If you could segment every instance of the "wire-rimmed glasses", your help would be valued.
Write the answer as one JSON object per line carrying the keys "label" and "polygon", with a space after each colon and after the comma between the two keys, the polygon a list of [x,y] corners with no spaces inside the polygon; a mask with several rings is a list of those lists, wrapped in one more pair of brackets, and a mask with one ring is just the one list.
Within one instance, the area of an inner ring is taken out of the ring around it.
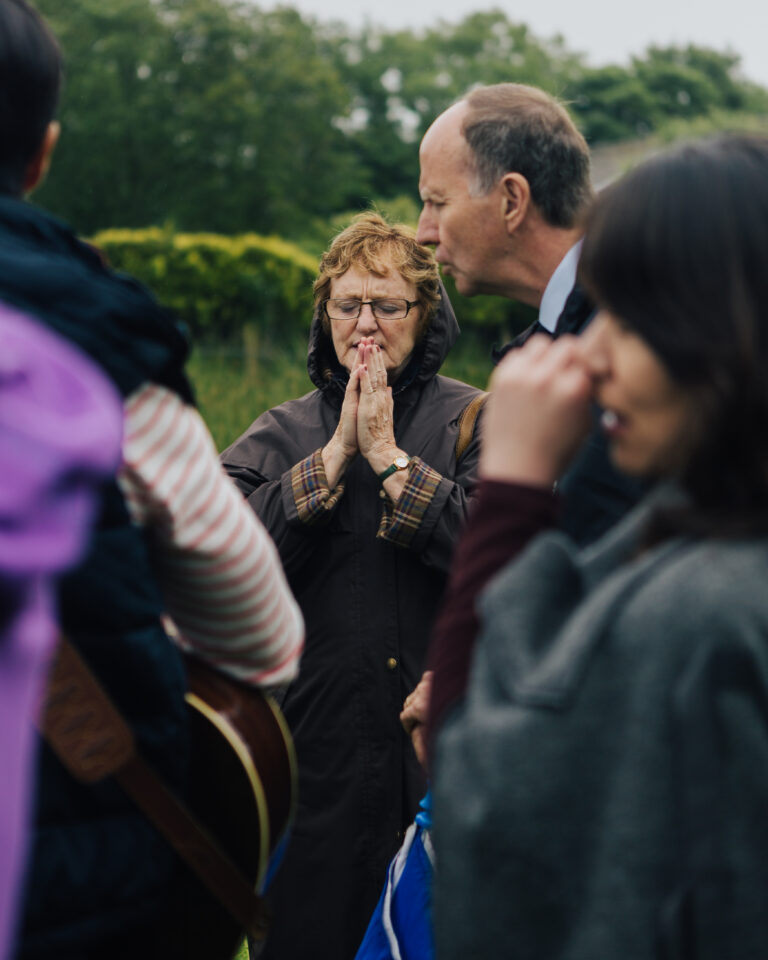
{"label": "wire-rimmed glasses", "polygon": [[409,301],[403,298],[381,298],[370,300],[362,300],[355,298],[330,298],[323,301],[324,308],[330,320],[338,320],[357,319],[364,305],[369,304],[375,318],[381,320],[391,320],[404,319],[413,306],[417,305],[418,301]]}

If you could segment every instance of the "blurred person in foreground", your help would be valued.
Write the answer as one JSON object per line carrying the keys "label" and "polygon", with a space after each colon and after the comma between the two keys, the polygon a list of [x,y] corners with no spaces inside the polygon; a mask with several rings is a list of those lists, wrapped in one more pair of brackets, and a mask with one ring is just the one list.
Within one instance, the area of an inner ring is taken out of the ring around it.
{"label": "blurred person in foreground", "polygon": [[[170,613],[178,629],[178,644],[240,680],[260,685],[284,682],[295,674],[303,639],[302,622],[269,537],[220,468],[211,437],[193,405],[191,390],[182,369],[187,347],[173,320],[138,282],[109,269],[94,249],[78,240],[67,227],[23,199],[46,172],[60,131],[54,117],[61,81],[61,56],[54,36],[26,0],[0,2],[0,291],[0,298],[31,315],[89,355],[105,373],[123,400],[123,438],[120,464],[103,491],[96,531],[83,563],[61,581],[58,624],[117,705],[133,731],[140,754],[180,793],[184,792],[189,743],[184,697],[186,681],[181,652],[166,636],[161,615]],[[18,945],[19,957],[102,958],[168,956],[168,945],[153,933],[169,912],[179,865],[168,844],[111,779],[89,786],[74,781],[45,744],[40,753],[34,833]]]}
{"label": "blurred person in foreground", "polygon": [[[499,956],[545,960],[592,960],[596,957],[755,960],[768,956],[768,708],[768,321],[768,139],[742,136],[685,146],[643,164],[600,197],[588,221],[580,268],[582,281],[601,309],[581,338],[534,338],[503,361],[494,374],[485,423],[477,509],[457,552],[454,584],[438,628],[438,644],[471,643],[461,611],[475,608],[478,637],[466,698],[446,716],[434,752],[435,930],[440,959]],[[649,496],[608,535],[584,551],[553,527],[557,500],[552,488],[590,429],[590,402],[599,403],[612,458],[622,470],[657,482]]]}
{"label": "blurred person in foreground", "polygon": [[476,436],[457,460],[460,415],[480,390],[437,373],[460,330],[442,287],[431,251],[416,242],[413,231],[370,212],[359,216],[335,238],[322,259],[314,289],[315,311],[310,330],[308,369],[316,390],[264,413],[222,456],[223,463],[273,537],[308,626],[307,643],[300,676],[287,688],[282,705],[295,740],[299,766],[299,809],[286,858],[272,891],[276,918],[265,956],[289,960],[317,956],[346,960],[355,954],[380,893],[388,863],[414,815],[426,785],[398,718],[403,699],[421,676],[427,639],[455,542],[474,488],[478,451]]}
{"label": "blurred person in foreground", "polygon": [[96,366],[72,346],[29,319],[0,304],[0,712],[0,766],[4,780],[0,800],[0,956],[5,960],[15,928],[32,810],[33,774],[36,751],[35,726],[48,665],[57,638],[56,577],[82,557],[95,513],[99,485],[118,467],[123,415],[118,394]]}

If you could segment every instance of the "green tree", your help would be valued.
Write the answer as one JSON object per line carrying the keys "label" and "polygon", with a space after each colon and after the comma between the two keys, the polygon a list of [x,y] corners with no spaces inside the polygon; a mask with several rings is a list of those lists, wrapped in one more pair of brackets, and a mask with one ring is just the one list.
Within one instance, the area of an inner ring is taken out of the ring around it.
{"label": "green tree", "polygon": [[39,195],[40,202],[88,234],[107,227],[173,226],[179,230],[276,233],[298,240],[308,233],[317,247],[317,224],[330,222],[336,214],[405,196],[417,199],[419,137],[436,116],[471,86],[512,80],[536,85],[564,99],[591,144],[622,139],[726,113],[755,116],[768,111],[768,92],[740,78],[738,56],[693,46],[652,48],[626,66],[590,67],[558,37],[542,39],[498,9],[474,13],[455,23],[442,22],[418,32],[318,22],[284,6],[267,12],[244,0],[58,0],[36,0],[61,40],[66,60],[66,81],[61,111],[63,134],[50,179]]}
{"label": "green tree", "polygon": [[61,112],[62,136],[49,181],[40,193],[40,201],[87,231],[101,224],[151,222],[162,209],[162,196],[166,186],[157,175],[158,170],[170,171],[172,152],[163,131],[163,119],[172,109],[172,101],[164,84],[158,81],[158,65],[168,59],[166,31],[146,0],[110,0],[109,6],[98,0],[74,0],[64,6],[55,0],[40,0],[38,5],[59,38],[65,55],[65,84]]}
{"label": "green tree", "polygon": [[507,81],[527,82],[559,94],[581,69],[581,58],[567,51],[561,37],[544,42],[536,38],[525,25],[513,23],[499,10],[473,14],[454,24],[443,22],[421,33],[367,27],[353,35],[339,26],[331,43],[337,67],[351,93],[353,108],[345,125],[362,166],[368,173],[369,196],[384,197],[413,192],[418,179],[417,142],[435,117],[474,84]]}
{"label": "green tree", "polygon": [[643,59],[635,59],[633,63],[635,75],[654,99],[660,114],[667,116],[695,116],[703,114],[722,105],[723,94],[710,74],[701,70],[688,56],[686,50],[673,47],[667,48],[650,47]]}
{"label": "green tree", "polygon": [[136,226],[170,221],[185,229],[213,229],[231,233],[249,229],[296,233],[310,215],[325,215],[344,206],[355,190],[356,166],[345,136],[332,121],[348,109],[348,93],[320,45],[313,26],[289,8],[265,13],[250,5],[208,0],[71,0],[64,11],[58,0],[41,0],[40,6],[60,38],[67,62],[67,79],[61,111],[63,135],[59,154],[41,201],[87,232],[109,225]]}
{"label": "green tree", "polygon": [[656,125],[658,111],[655,99],[648,89],[630,70],[617,66],[607,66],[601,68],[589,69],[576,79],[569,90],[572,94],[570,106],[575,118],[589,143],[612,141],[645,135]]}
{"label": "green tree", "polygon": [[723,112],[760,113],[768,109],[768,92],[739,77],[739,56],[690,45],[686,47],[650,47],[642,57],[635,57],[628,67],[610,66],[585,70],[574,78],[567,92],[571,100],[574,114],[588,140],[597,143],[645,135],[662,127],[671,121],[710,117]]}

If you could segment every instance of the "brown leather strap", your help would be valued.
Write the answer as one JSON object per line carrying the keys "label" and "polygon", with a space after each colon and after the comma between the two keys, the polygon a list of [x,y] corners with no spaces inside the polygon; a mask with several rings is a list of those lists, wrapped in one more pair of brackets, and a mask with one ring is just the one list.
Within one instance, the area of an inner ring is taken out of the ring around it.
{"label": "brown leather strap", "polygon": [[467,405],[460,415],[458,423],[459,431],[455,447],[455,458],[457,462],[466,450],[473,437],[476,421],[480,411],[487,399],[488,393],[484,392],[476,395]]}
{"label": "brown leather strap", "polygon": [[260,941],[266,937],[268,924],[266,906],[244,876],[199,822],[163,781],[137,754],[131,730],[94,675],[69,641],[62,637],[49,676],[49,685],[41,721],[41,731],[60,760],[76,779],[91,784],[111,774],[174,849],[189,868],[253,939]]}
{"label": "brown leather strap", "polygon": [[268,917],[264,902],[253,890],[241,872],[224,853],[215,841],[151,768],[136,755],[115,775],[118,782],[175,850],[184,862],[252,938],[261,942],[268,932]]}
{"label": "brown leather strap", "polygon": [[41,730],[49,744],[68,771],[81,782],[93,783],[119,771],[135,753],[135,744],[132,732],[99,683],[73,646],[65,638],[61,638],[49,673],[44,708],[41,712]]}

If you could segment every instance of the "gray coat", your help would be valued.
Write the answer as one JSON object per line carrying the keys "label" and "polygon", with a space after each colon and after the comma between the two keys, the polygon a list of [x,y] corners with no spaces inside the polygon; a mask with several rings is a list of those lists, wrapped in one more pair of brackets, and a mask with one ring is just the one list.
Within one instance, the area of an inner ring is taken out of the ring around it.
{"label": "gray coat", "polygon": [[296,743],[300,773],[298,814],[286,858],[272,891],[276,917],[265,956],[301,960],[311,955],[343,960],[355,954],[382,887],[387,865],[426,787],[398,717],[404,699],[421,677],[431,623],[444,586],[453,545],[465,517],[476,474],[478,451],[477,435],[457,464],[454,451],[458,433],[458,417],[478,390],[436,373],[459,331],[450,303],[445,301],[431,324],[414,365],[402,375],[394,391],[394,426],[397,445],[443,477],[411,545],[405,549],[376,537],[382,510],[381,487],[369,465],[359,455],[346,473],[344,493],[327,527],[308,527],[298,518],[291,485],[291,467],[328,442],[338,423],[346,376],[334,359],[333,349],[316,316],[312,326],[308,367],[317,390],[262,414],[221,459],[274,539],[307,625],[307,643],[298,678],[287,690],[283,706]]}
{"label": "gray coat", "polygon": [[651,508],[646,502],[594,547],[580,553],[561,533],[545,534],[491,583],[482,600],[483,626],[466,702],[449,717],[438,743],[434,808],[436,858],[435,917],[439,960],[503,957],[537,960],[648,960],[662,957],[719,960],[764,960],[768,955],[768,551],[767,541],[671,540],[635,556],[639,533]]}

